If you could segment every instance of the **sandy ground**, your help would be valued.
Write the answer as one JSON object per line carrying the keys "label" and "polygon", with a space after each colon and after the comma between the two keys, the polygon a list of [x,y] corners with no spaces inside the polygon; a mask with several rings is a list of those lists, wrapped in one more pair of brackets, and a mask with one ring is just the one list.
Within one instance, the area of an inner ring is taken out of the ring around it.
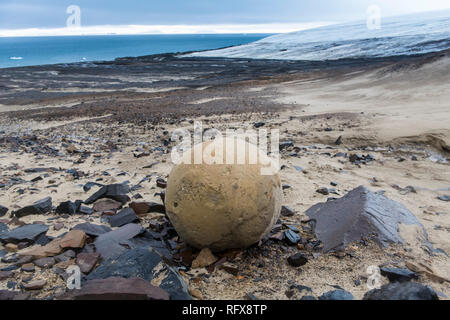
{"label": "sandy ground", "polygon": [[[284,191],[284,204],[298,212],[293,218],[283,218],[283,223],[301,226],[306,218],[304,212],[314,204],[326,201],[327,197],[316,192],[319,187],[330,187],[331,182],[337,182],[336,190],[341,196],[362,184],[373,191],[384,190],[386,196],[405,205],[425,227],[432,246],[450,254],[450,203],[438,200],[437,196],[450,194],[450,173],[448,159],[450,152],[450,58],[443,58],[423,65],[394,64],[363,72],[351,71],[335,74],[290,75],[288,79],[274,77],[272,81],[247,81],[231,87],[223,88],[224,94],[219,97],[220,88],[202,88],[201,95],[190,92],[180,105],[213,107],[233,99],[249,99],[256,104],[262,100],[279,108],[268,112],[253,112],[198,115],[153,125],[150,129],[131,122],[118,122],[105,113],[95,118],[70,114],[70,119],[58,118],[51,123],[37,119],[30,122],[22,115],[17,118],[7,113],[0,117],[1,129],[13,136],[15,125],[20,124],[20,131],[27,127],[40,137],[50,138],[50,145],[60,150],[61,155],[53,156],[32,152],[28,146],[16,153],[2,147],[0,155],[0,183],[13,176],[29,181],[37,176],[44,177],[41,181],[24,183],[1,190],[0,203],[14,210],[50,195],[54,204],[68,200],[86,199],[95,189],[85,194],[82,187],[85,183],[100,178],[104,184],[129,181],[132,186],[151,174],[151,179],[138,192],[145,201],[159,201],[156,177],[167,178],[171,170],[170,147],[158,151],[154,149],[178,127],[193,129],[192,120],[202,120],[206,126],[224,131],[228,128],[251,128],[254,122],[263,121],[265,129],[280,129],[281,141],[291,140],[302,150],[294,157],[291,150],[283,152],[280,165],[286,166],[280,172],[282,183],[291,186]],[[445,299],[450,298],[450,260],[445,253],[431,253],[422,249],[416,230],[401,230],[406,243],[383,249],[374,244],[353,244],[339,255],[316,252],[305,266],[296,269],[288,265],[286,258],[299,248],[278,245],[267,249],[266,254],[253,254],[251,249],[243,252],[232,262],[239,270],[238,277],[217,269],[206,277],[207,270],[190,270],[184,274],[189,286],[200,290],[204,299],[245,299],[248,292],[262,299],[298,299],[305,294],[317,296],[339,285],[360,300],[366,291],[367,266],[376,265],[406,266],[411,263],[424,266],[433,272],[422,273],[419,281],[429,285]],[[366,165],[354,165],[345,158],[333,156],[339,152],[372,154],[376,160]],[[77,149],[91,151],[92,155],[80,163],[78,154],[69,154],[62,143],[75,145]],[[42,167],[63,168],[61,172],[45,174],[26,174],[24,168]],[[55,236],[84,221],[85,217],[72,217],[64,221],[64,228],[59,232],[48,232]],[[75,180],[63,171],[73,168],[85,172],[87,177]],[[313,292],[289,292],[292,284],[308,286]],[[50,216],[29,216],[20,220],[27,222],[47,220]],[[117,143],[119,151],[112,152],[102,147],[109,141]],[[417,193],[404,193],[395,187],[413,186]],[[132,153],[150,152],[150,156],[135,158]],[[54,284],[41,297],[54,293],[58,285]],[[144,225],[159,216],[150,216],[142,220]],[[344,144],[334,144],[340,135]],[[7,281],[0,282],[0,289],[5,288]],[[88,220],[100,222],[97,215]],[[299,171],[293,166],[300,166],[304,171]],[[143,168],[154,163],[151,168]]]}

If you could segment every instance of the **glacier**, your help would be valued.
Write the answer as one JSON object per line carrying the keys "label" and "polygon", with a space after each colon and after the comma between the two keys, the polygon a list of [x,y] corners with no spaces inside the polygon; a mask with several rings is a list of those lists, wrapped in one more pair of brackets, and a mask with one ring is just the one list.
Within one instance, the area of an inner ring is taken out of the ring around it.
{"label": "glacier", "polygon": [[248,58],[263,59],[308,60],[316,61],[327,60],[335,60],[347,58],[366,58],[421,54],[445,50],[450,48],[450,10],[432,12],[395,17],[381,18],[381,29],[369,29],[365,21],[337,24],[301,31],[271,36],[249,44],[215,50],[191,53],[183,56],[198,57]]}

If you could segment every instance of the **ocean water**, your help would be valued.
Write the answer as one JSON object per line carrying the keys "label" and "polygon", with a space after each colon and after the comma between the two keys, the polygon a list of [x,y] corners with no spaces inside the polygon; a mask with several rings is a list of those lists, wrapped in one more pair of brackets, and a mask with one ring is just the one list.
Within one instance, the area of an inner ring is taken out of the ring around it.
{"label": "ocean water", "polygon": [[196,56],[247,58],[284,59],[301,60],[333,60],[345,58],[364,58],[419,54],[444,50],[450,48],[450,10],[433,12],[395,17],[381,18],[381,29],[368,29],[366,21],[361,21],[342,24],[338,24],[296,32],[271,36],[250,44],[219,50],[203,52],[192,54]]}
{"label": "ocean water", "polygon": [[192,51],[214,49],[250,43],[268,36],[270,34],[211,34],[197,35],[117,35],[95,36],[69,36],[47,37],[28,37],[0,38],[0,68],[23,66],[51,64],[89,61],[112,60],[119,57],[139,56],[162,53]]}

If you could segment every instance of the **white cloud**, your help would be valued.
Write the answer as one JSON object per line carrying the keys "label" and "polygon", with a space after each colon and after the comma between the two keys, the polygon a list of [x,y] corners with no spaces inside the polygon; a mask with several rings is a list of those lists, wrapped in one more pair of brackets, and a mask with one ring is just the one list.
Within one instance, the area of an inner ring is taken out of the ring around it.
{"label": "white cloud", "polygon": [[122,35],[161,34],[203,34],[226,33],[281,33],[304,30],[327,25],[332,24],[331,22],[316,22],[312,23],[285,23],[263,24],[233,24],[211,25],[113,25],[91,26],[76,28],[39,28],[17,29],[0,29],[0,37],[46,36],[62,36],[85,35],[107,35],[111,34]]}

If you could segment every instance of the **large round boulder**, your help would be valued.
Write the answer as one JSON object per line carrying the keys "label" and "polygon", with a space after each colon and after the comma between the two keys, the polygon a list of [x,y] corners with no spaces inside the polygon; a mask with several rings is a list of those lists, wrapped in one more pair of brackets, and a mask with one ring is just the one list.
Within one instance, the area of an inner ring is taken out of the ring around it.
{"label": "large round boulder", "polygon": [[[278,164],[270,158],[256,146],[240,139],[227,138],[197,144],[191,149],[183,154],[181,158],[183,163],[174,166],[168,180],[165,201],[167,214],[179,235],[190,245],[199,249],[208,248],[215,252],[234,248],[245,248],[257,242],[272,229],[280,214],[282,199],[281,181],[278,172]],[[204,156],[199,162],[196,153]]]}

